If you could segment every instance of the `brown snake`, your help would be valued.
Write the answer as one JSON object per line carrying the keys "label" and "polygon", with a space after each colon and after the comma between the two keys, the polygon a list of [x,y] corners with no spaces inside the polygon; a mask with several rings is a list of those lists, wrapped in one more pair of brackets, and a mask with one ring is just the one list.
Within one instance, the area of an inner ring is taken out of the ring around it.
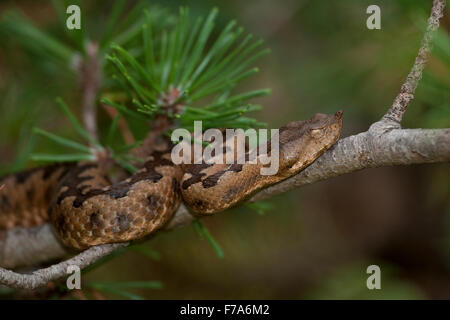
{"label": "brown snake", "polygon": [[246,199],[252,194],[261,189],[285,179],[299,172],[309,165],[338,140],[342,126],[342,111],[332,115],[316,114],[311,120],[291,122],[279,129],[279,169],[277,174],[264,176],[260,174],[261,163],[251,164],[194,164],[186,166],[174,165],[171,160],[171,144],[161,141],[156,145],[141,169],[135,174],[123,181],[111,184],[100,164],[96,162],[84,162],[69,164],[58,164],[32,169],[0,178],[0,185],[5,185],[0,191],[0,230],[21,227],[34,227],[50,220],[60,239],[67,246],[79,249],[106,243],[124,242],[143,238],[163,226],[174,214],[182,200],[195,214],[206,215],[222,211]]}

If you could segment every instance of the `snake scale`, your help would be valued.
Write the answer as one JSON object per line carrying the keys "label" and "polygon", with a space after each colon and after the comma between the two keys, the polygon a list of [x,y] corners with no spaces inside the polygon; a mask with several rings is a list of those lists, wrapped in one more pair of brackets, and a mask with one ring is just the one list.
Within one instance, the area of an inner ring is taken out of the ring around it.
{"label": "snake scale", "polygon": [[303,170],[339,139],[342,126],[342,111],[330,115],[316,114],[309,120],[291,122],[279,129],[279,169],[276,175],[261,175],[259,170],[262,165],[259,161],[255,164],[207,164],[175,165],[171,160],[172,142],[162,139],[156,142],[142,167],[133,175],[116,183],[111,183],[102,165],[98,162],[64,163],[35,168],[0,178],[0,224],[0,230],[22,227],[33,227],[50,221],[59,238],[66,246],[79,249],[101,244],[130,241],[140,239],[161,228],[173,215],[182,201],[197,215],[207,215],[222,211],[244,200],[257,191],[287,178]]}

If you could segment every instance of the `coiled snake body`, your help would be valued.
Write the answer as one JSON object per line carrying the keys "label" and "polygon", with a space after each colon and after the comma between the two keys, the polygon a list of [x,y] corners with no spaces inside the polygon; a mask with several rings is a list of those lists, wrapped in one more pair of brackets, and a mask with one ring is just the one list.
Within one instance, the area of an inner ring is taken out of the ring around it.
{"label": "coiled snake body", "polygon": [[100,164],[95,162],[86,162],[67,164],[57,164],[25,171],[0,178],[0,185],[4,185],[0,192],[0,230],[21,227],[31,227],[42,224],[50,220],[56,232],[63,243],[70,247],[81,249],[100,244],[129,241],[142,238],[163,226],[173,215],[182,200],[196,214],[202,215],[216,213],[235,205],[248,197],[256,191],[285,179],[299,172],[311,163],[338,140],[342,126],[341,111],[333,115],[316,114],[311,120],[290,122],[279,130],[279,169],[277,174],[265,176],[260,174],[261,163],[251,164],[194,164],[186,166],[174,165],[171,160],[171,144],[166,141],[159,141],[154,147],[143,166],[137,173],[126,179],[112,185]]}

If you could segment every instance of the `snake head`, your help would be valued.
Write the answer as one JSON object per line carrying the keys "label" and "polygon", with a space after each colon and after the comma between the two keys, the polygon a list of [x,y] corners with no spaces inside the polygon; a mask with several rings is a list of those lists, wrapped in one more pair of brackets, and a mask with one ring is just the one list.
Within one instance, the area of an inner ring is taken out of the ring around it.
{"label": "snake head", "polygon": [[316,113],[310,120],[302,121],[294,121],[281,128],[279,132],[280,144],[280,169],[283,175],[289,176],[298,172],[311,163],[334,144],[339,138],[342,126],[342,117],[343,111],[339,111],[334,114],[324,114]]}

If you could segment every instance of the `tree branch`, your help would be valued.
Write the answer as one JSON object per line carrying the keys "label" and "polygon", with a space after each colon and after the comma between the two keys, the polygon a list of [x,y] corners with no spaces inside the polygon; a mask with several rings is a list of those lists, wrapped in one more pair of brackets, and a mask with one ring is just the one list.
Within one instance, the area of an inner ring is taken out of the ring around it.
{"label": "tree branch", "polygon": [[[295,176],[283,181],[256,194],[249,201],[260,201],[304,185],[313,183],[333,177],[367,168],[397,165],[407,165],[421,163],[429,163],[450,161],[450,129],[397,129],[380,132],[379,127],[374,125],[368,131],[342,139],[307,168]],[[23,229],[18,232],[15,228],[7,232],[6,241],[0,238],[0,266],[10,268],[38,263],[67,256],[69,252],[62,247],[48,224],[35,229]],[[86,250],[77,256],[45,270],[45,277],[40,273],[34,273],[24,278],[19,274],[15,274],[15,279],[23,280],[5,283],[2,279],[7,279],[13,272],[0,268],[0,283],[20,288],[28,288],[29,283],[38,283],[45,284],[44,279],[51,280],[65,275],[65,266],[84,259]],[[163,230],[168,231],[191,223],[194,218],[185,206],[181,205],[177,212]],[[89,251],[89,258],[92,264],[97,259],[112,252],[101,247],[110,248],[109,245],[98,246],[99,250]],[[54,278],[47,278],[48,273],[52,270],[57,271]],[[34,274],[37,280],[31,280]]]}
{"label": "tree branch", "polygon": [[442,162],[450,161],[450,129],[397,129],[384,132],[377,131],[382,127],[372,126],[368,131],[342,139],[307,168],[296,175],[275,185],[263,190],[252,197],[249,201],[260,201],[281,193],[309,184],[334,177],[368,168],[387,166]]}
{"label": "tree branch", "polygon": [[[426,32],[412,69],[391,107],[380,121],[373,124],[368,131],[342,139],[307,168],[296,175],[256,194],[248,201],[259,201],[301,186],[358,170],[383,166],[404,165],[450,161],[450,129],[400,129],[400,123],[408,105],[412,99],[430,53],[432,35],[437,28],[445,6],[445,0],[434,0]],[[32,229],[12,230],[0,232],[0,267],[13,268],[25,264],[36,264],[46,260],[66,257],[68,253],[60,244],[48,224]],[[85,267],[127,243],[92,247],[68,260],[30,274],[21,274],[0,268],[0,283],[11,287],[32,289],[64,276],[68,265],[77,265],[81,268]],[[163,230],[168,230],[188,224],[194,219],[183,203]]]}
{"label": "tree branch", "polygon": [[50,261],[60,259],[69,255],[69,253],[57,239],[56,235],[53,232],[49,223],[32,228],[16,228],[4,231],[0,231],[0,267],[13,269],[18,267],[36,265]]}
{"label": "tree branch", "polygon": [[101,258],[111,253],[118,248],[126,246],[128,244],[120,243],[115,244],[110,244],[95,246],[88,249],[70,259],[43,269],[40,269],[30,274],[22,274],[0,268],[0,283],[13,288],[34,289],[44,285],[51,281],[67,276],[67,268],[72,265],[78,266],[81,269],[95,262]]}

